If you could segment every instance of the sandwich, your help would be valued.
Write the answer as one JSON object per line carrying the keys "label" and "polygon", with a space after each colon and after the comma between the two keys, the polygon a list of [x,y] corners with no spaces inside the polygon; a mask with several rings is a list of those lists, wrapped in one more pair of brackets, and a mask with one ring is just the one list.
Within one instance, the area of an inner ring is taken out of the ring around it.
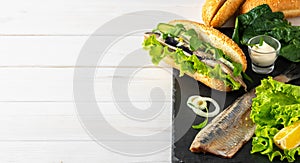
{"label": "sandwich", "polygon": [[243,79],[244,73],[247,67],[247,63],[246,58],[243,52],[235,42],[218,30],[199,23],[187,20],[174,20],[167,23],[159,23],[155,29],[151,32],[145,32],[143,45],[144,49],[148,50],[152,60],[153,64],[157,65],[162,61],[175,68],[180,70],[180,76],[185,74],[213,89],[221,91],[232,91],[240,89],[242,86],[246,91],[247,87]]}

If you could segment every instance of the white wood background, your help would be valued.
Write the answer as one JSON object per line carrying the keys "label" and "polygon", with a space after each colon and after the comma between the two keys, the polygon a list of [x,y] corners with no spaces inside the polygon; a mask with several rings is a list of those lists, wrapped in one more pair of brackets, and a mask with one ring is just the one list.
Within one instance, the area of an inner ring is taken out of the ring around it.
{"label": "white wood background", "polygon": [[[83,45],[91,34],[102,25],[114,18],[130,12],[148,10],[158,10],[179,13],[185,18],[201,22],[201,7],[204,1],[198,0],[187,1],[183,0],[166,1],[154,0],[131,0],[125,1],[117,0],[12,0],[7,1],[1,0],[0,11],[0,162],[43,163],[72,163],[121,162],[171,162],[171,146],[172,131],[168,131],[166,140],[170,145],[168,149],[147,156],[137,157],[121,155],[107,150],[95,142],[85,131],[79,121],[73,99],[73,75],[76,61]],[[123,48],[129,45],[121,43],[117,47],[109,52],[111,57],[105,58],[101,68],[101,72],[95,75],[95,89],[98,105],[104,108],[103,113],[111,124],[121,131],[133,134],[150,134],[154,131],[161,131],[171,125],[172,99],[172,76],[170,68],[148,67],[139,72],[130,83],[129,92],[131,100],[127,101],[120,99],[123,103],[131,102],[142,109],[150,105],[149,96],[152,87],[159,87],[166,93],[167,99],[154,99],[153,102],[166,104],[160,116],[145,125],[128,119],[118,112],[112,97],[112,84],[113,74],[121,58],[127,55]],[[128,36],[133,47],[141,45],[142,35]],[[120,82],[132,77],[126,75],[117,77]],[[123,70],[141,67],[138,64],[124,67]],[[92,68],[87,65],[80,68]],[[96,37],[110,37],[106,35]]]}

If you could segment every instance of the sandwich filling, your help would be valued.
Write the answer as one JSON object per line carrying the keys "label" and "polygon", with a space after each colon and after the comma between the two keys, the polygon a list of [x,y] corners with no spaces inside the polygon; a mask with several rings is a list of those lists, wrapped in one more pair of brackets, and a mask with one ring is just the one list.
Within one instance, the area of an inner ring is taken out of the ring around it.
{"label": "sandwich filling", "polygon": [[148,50],[152,59],[153,64],[157,65],[159,62],[167,56],[171,57],[174,61],[180,68],[180,76],[183,76],[186,72],[193,73],[197,73],[213,78],[218,79],[222,81],[233,90],[238,90],[242,85],[246,90],[246,85],[242,79],[242,73],[243,73],[241,64],[233,61],[220,49],[214,47],[210,44],[201,40],[198,36],[197,32],[193,29],[187,29],[181,24],[172,25],[163,23],[160,23],[157,27],[153,32],[149,32],[145,34],[145,39],[143,43],[143,47]]}

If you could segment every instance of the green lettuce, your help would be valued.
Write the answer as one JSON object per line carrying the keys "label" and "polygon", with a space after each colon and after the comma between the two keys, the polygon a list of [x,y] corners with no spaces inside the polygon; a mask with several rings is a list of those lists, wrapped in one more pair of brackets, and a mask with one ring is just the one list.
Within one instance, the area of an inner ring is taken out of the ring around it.
{"label": "green lettuce", "polygon": [[290,125],[294,122],[300,120],[300,86],[286,84],[276,81],[269,77],[268,79],[264,79],[261,81],[261,85],[256,88],[256,97],[252,101],[252,108],[250,116],[252,120],[256,125],[255,135],[252,141],[252,148],[251,153],[261,152],[260,153],[268,156],[271,162],[276,156],[282,160],[286,159],[290,162],[295,161],[295,155],[300,155],[300,147],[295,148],[290,150],[282,150],[275,145],[273,141],[273,138],[279,130],[285,127]]}
{"label": "green lettuce", "polygon": [[268,35],[273,37],[280,41],[281,45],[281,49],[279,55],[291,61],[296,62],[300,62],[300,26],[292,26],[291,23],[284,19],[284,14],[281,12],[272,12],[271,8],[266,4],[258,6],[246,13],[238,16],[236,19],[234,32],[232,38],[236,43],[240,44],[247,45],[248,40],[253,37],[259,35]]}

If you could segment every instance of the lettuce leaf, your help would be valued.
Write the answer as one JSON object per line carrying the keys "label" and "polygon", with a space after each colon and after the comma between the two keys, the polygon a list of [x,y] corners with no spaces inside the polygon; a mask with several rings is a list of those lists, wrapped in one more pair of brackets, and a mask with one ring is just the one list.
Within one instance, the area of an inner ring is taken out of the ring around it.
{"label": "lettuce leaf", "polygon": [[144,40],[143,45],[144,49],[149,50],[149,53],[152,59],[152,63],[155,65],[158,65],[161,60],[166,56],[164,52],[163,47],[156,39],[154,35],[153,35],[148,38],[149,39]]}
{"label": "lettuce leaf", "polygon": [[275,157],[280,157],[280,161],[286,159],[290,162],[295,161],[295,155],[300,155],[300,146],[294,149],[288,150],[281,150],[274,144],[273,139],[277,132],[284,127],[291,125],[294,122],[300,120],[300,86],[286,84],[276,81],[270,77],[261,81],[261,85],[256,88],[256,97],[252,101],[252,108],[250,116],[252,120],[256,125],[255,136],[252,141],[252,148],[251,153],[261,152],[260,153],[268,156],[271,162]]}

